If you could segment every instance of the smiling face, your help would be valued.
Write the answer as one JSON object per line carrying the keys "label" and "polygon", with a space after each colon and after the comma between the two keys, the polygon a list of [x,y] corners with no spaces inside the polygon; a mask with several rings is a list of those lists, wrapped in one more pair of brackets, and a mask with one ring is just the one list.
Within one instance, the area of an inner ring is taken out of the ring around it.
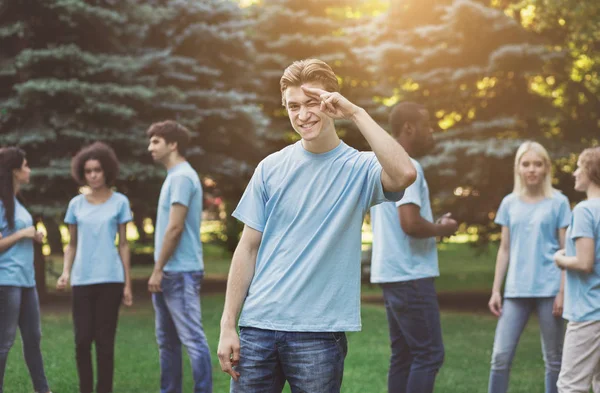
{"label": "smiling face", "polygon": [[20,185],[23,184],[28,184],[30,181],[31,168],[28,165],[27,159],[24,159],[22,164],[20,168],[18,169],[14,169],[13,172],[13,178],[16,183]]}
{"label": "smiling face", "polygon": [[535,187],[541,185],[548,173],[548,169],[542,156],[541,156],[532,150],[529,150],[523,154],[519,162],[518,170],[523,184],[530,187]]}
{"label": "smiling face", "polygon": [[573,174],[575,179],[575,183],[574,190],[582,192],[586,192],[590,186],[591,182],[590,178],[586,170],[582,161],[581,156],[577,162],[577,168]]}
{"label": "smiling face", "polygon": [[[291,124],[295,131],[306,141],[310,142],[318,140],[326,132],[334,130],[334,121],[328,116],[320,110],[320,101],[316,98],[306,95],[300,86],[291,86],[286,89],[285,94],[286,107]],[[314,82],[304,83],[305,86],[323,89],[322,84]]]}

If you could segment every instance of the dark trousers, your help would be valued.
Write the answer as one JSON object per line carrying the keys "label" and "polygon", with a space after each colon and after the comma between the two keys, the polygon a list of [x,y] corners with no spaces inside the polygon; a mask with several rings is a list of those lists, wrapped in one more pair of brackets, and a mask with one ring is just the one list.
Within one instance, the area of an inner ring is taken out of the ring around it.
{"label": "dark trousers", "polygon": [[424,278],[410,281],[382,284],[383,291],[389,326],[391,345],[391,351],[390,368],[388,376],[388,392],[393,393],[433,393],[435,378],[443,363],[444,357],[444,350],[440,320],[440,316],[433,278]]}
{"label": "dark trousers", "polygon": [[113,386],[114,362],[114,347],[119,308],[122,300],[124,284],[120,283],[106,283],[89,285],[73,286],[72,300],[73,320],[74,324],[77,367],[79,378],[79,389],[81,393],[93,393],[93,375],[91,353],[91,344],[95,341],[97,370],[97,378],[96,393],[111,393]]}

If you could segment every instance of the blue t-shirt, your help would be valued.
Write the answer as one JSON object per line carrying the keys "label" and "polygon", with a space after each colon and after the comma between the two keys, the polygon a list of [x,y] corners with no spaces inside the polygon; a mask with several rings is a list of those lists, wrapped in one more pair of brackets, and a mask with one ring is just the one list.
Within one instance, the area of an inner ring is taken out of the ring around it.
{"label": "blue t-shirt", "polygon": [[402,229],[399,216],[398,207],[407,204],[414,204],[420,208],[420,216],[432,223],[433,219],[429,196],[429,191],[422,167],[416,160],[412,160],[417,172],[417,180],[405,190],[405,194],[401,200],[395,203],[391,202],[386,202],[371,208],[371,219],[373,235],[371,278],[371,283],[385,283],[406,281],[439,276],[438,257],[435,237],[423,238],[417,238],[407,235]]}
{"label": "blue t-shirt", "polygon": [[70,200],[64,221],[68,224],[77,225],[77,248],[71,274],[71,285],[75,286],[105,283],[124,283],[124,267],[115,243],[119,225],[124,224],[132,220],[131,210],[128,198],[121,193],[113,192],[109,199],[101,204],[91,204],[84,195],[79,195]]}
{"label": "blue t-shirt", "polygon": [[523,202],[517,195],[512,193],[506,196],[502,201],[496,216],[495,223],[509,228],[510,238],[510,250],[508,271],[505,286],[504,297],[549,297],[556,296],[560,288],[561,272],[553,260],[553,255],[559,248],[559,241],[558,232],[560,228],[565,228],[569,225],[571,217],[569,202],[566,196],[557,191],[553,191],[553,196],[534,203]]}
{"label": "blue t-shirt", "polygon": [[600,321],[600,197],[581,202],[574,208],[572,221],[567,231],[566,250],[566,256],[576,256],[575,240],[579,238],[590,238],[595,240],[595,254],[594,269],[592,273],[586,273],[573,270],[566,270],[565,298],[563,318],[573,322]]}
{"label": "blue t-shirt", "polygon": [[358,152],[343,142],[329,152],[318,154],[307,152],[300,141],[269,156],[258,165],[248,186],[233,215],[248,226],[263,233],[257,257],[255,271],[240,317],[239,325],[280,331],[357,331],[361,329],[360,312],[360,277],[361,229],[364,216],[370,207],[386,200],[386,196],[393,200],[401,199],[402,193],[384,194],[381,179],[382,169],[373,152]]}
{"label": "blue t-shirt", "polygon": [[162,186],[158,205],[155,229],[155,249],[154,256],[156,261],[159,257],[162,248],[165,232],[168,224],[171,206],[175,204],[180,204],[188,208],[183,231],[179,242],[163,270],[174,272],[196,271],[203,270],[202,247],[200,236],[200,232],[202,209],[202,187],[198,176],[196,172],[187,161],[185,161],[171,168]]}
{"label": "blue t-shirt", "polygon": [[[35,281],[34,264],[34,252],[33,239],[22,239],[11,247],[0,253],[0,285],[27,287],[33,287],[36,285]],[[0,201],[0,231],[3,237],[7,237],[22,229],[28,228],[33,225],[33,219],[27,210],[15,199],[15,225],[13,229],[9,229],[8,222],[5,216],[5,210],[2,201]]]}

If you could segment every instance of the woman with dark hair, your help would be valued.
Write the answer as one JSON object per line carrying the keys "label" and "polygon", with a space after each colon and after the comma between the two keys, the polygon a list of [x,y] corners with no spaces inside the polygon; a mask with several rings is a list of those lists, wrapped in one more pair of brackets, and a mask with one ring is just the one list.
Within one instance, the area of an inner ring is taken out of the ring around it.
{"label": "woman with dark hair", "polygon": [[[70,241],[65,251],[63,272],[57,283],[57,289],[65,289],[70,279],[72,287],[72,308],[75,336],[76,356],[80,393],[89,393],[93,391],[93,375],[91,355],[91,344],[95,342],[97,366],[96,393],[111,393],[113,386],[114,362],[114,346],[120,303],[130,306],[132,302],[130,274],[130,251],[126,236],[126,223],[132,220],[129,199],[124,195],[110,189],[118,174],[118,160],[112,148],[102,142],[96,142],[78,152],[72,160],[72,175],[76,182],[89,188],[89,192],[75,197],[70,201],[64,222],[69,225]],[[117,233],[119,237],[118,248],[114,246]]]}
{"label": "woman with dark hair", "polygon": [[41,337],[40,308],[35,284],[33,240],[41,244],[44,235],[35,229],[32,217],[16,197],[23,185],[29,183],[31,172],[23,151],[14,147],[0,148],[0,231],[1,235],[0,240],[0,393],[4,392],[3,387],[4,374],[9,351],[14,342],[17,326],[20,330],[23,346],[23,351],[35,391],[39,393],[49,393],[49,388],[45,374],[40,345]]}

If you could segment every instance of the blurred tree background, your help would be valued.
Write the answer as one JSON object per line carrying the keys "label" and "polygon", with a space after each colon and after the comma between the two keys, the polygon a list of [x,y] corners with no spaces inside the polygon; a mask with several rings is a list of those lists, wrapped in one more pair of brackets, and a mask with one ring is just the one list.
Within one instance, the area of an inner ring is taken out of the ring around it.
{"label": "blurred tree background", "polygon": [[[70,158],[83,146],[99,139],[113,145],[122,163],[117,189],[130,197],[141,244],[150,242],[151,234],[145,230],[147,219],[152,220],[164,172],[148,158],[145,131],[153,121],[174,118],[195,132],[189,160],[204,180],[208,206],[223,228],[215,239],[233,249],[241,227],[230,215],[256,165],[262,158],[296,139],[280,100],[279,79],[285,67],[297,59],[316,57],[328,62],[339,75],[343,94],[369,111],[385,128],[390,107],[405,99],[425,104],[438,127],[436,149],[422,160],[430,186],[436,213],[451,211],[474,241],[484,243],[498,235],[492,219],[502,197],[511,191],[513,158],[517,146],[525,139],[536,139],[549,149],[555,164],[554,184],[575,202],[583,197],[573,193],[571,176],[579,151],[600,141],[600,1],[497,0],[186,0],[116,1],[50,0],[43,2],[0,0],[0,145],[21,145],[35,170],[32,187],[23,194],[29,206],[46,225],[51,253],[63,252],[59,227],[68,201],[79,191],[69,175]],[[338,123],[341,138],[358,149],[369,149],[361,135],[350,123]]]}

